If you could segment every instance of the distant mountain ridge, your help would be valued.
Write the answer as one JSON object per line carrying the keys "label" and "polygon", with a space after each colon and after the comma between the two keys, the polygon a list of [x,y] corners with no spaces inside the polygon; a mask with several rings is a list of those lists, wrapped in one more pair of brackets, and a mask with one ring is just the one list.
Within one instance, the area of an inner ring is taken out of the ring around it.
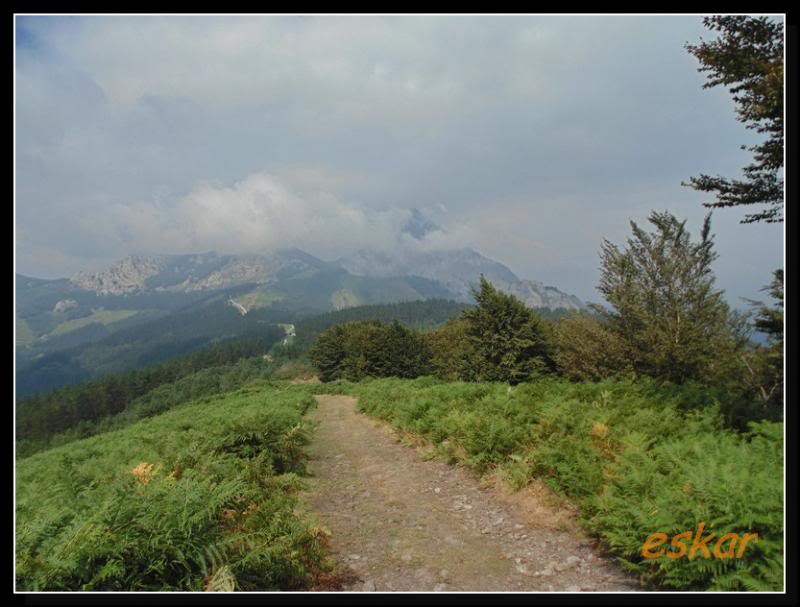
{"label": "distant mountain ridge", "polygon": [[[531,307],[577,309],[585,307],[581,300],[554,287],[535,281],[519,279],[505,264],[489,259],[471,248],[435,251],[419,251],[409,248],[399,248],[391,253],[366,249],[331,262],[324,261],[298,249],[281,250],[268,254],[228,255],[213,253],[147,256],[131,255],[100,272],[78,272],[70,280],[71,285],[103,295],[123,295],[147,292],[185,293],[220,289],[249,284],[283,290],[287,287],[301,297],[296,288],[303,282],[313,289],[325,285],[332,290],[329,295],[330,307],[337,309],[351,305],[443,297],[462,302],[471,302],[471,289],[477,285],[479,276],[483,275],[501,290],[515,295]],[[421,216],[413,216],[405,228],[416,238],[438,227]],[[379,282],[392,280],[393,288],[381,294],[375,290]]]}
{"label": "distant mountain ridge", "polygon": [[[361,306],[442,300],[454,306],[472,303],[471,288],[477,285],[481,273],[500,289],[514,294],[532,307],[577,309],[584,306],[576,297],[536,282],[519,279],[509,268],[470,249],[426,252],[415,250],[415,243],[404,242],[390,254],[367,249],[329,263],[296,248],[267,254],[231,255],[211,252],[179,255],[131,255],[100,271],[75,273],[71,279],[41,280],[17,274],[15,295],[16,387],[18,395],[39,392],[165,359],[187,352],[210,342],[259,331],[277,323],[293,323],[302,318]],[[412,229],[429,229],[423,221]]]}
{"label": "distant mountain ridge", "polygon": [[143,256],[137,255],[128,256],[104,270],[96,272],[78,272],[69,279],[74,286],[106,295],[120,295],[147,290],[182,292],[225,288],[247,283],[266,284],[304,273],[313,273],[328,266],[324,262],[297,249],[290,249],[267,255],[221,255],[214,252],[198,254]]}
{"label": "distant mountain ridge", "polygon": [[499,289],[516,296],[533,308],[549,308],[582,309],[586,306],[576,296],[565,293],[555,287],[547,286],[538,281],[522,280],[503,264],[488,258],[469,248],[452,250],[423,252],[407,250],[398,256],[371,250],[361,250],[351,256],[339,259],[335,263],[354,275],[378,277],[397,275],[416,275],[439,283],[446,287],[456,301],[472,302],[471,291],[477,284],[479,276],[483,275]]}

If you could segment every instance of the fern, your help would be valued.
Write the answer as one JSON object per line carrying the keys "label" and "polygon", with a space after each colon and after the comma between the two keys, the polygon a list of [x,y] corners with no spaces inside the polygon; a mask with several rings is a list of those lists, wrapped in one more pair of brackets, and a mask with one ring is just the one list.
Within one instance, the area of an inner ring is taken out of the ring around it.
{"label": "fern", "polygon": [[321,570],[324,547],[310,536],[310,525],[294,513],[308,436],[301,418],[312,399],[303,388],[283,387],[248,392],[241,391],[195,403],[131,425],[122,430],[99,435],[34,455],[17,463],[17,587],[21,590],[233,590],[294,589],[307,587],[315,571]]}
{"label": "fern", "polygon": [[[439,445],[439,450],[449,462],[463,461],[481,473],[499,466],[517,487],[536,477],[580,504],[580,520],[645,586],[683,589],[775,590],[782,588],[783,560],[782,424],[767,421],[750,425],[750,433],[740,434],[725,428],[717,401],[697,386],[662,386],[648,380],[608,380],[595,384],[573,384],[551,379],[509,388],[506,384],[433,383],[428,380],[385,379],[349,386],[347,391],[358,396],[361,410],[390,421],[399,428],[420,433]],[[743,560],[641,558],[641,547],[649,535],[659,530],[671,535],[695,529],[702,520],[711,532],[759,533],[759,542],[749,545]]]}

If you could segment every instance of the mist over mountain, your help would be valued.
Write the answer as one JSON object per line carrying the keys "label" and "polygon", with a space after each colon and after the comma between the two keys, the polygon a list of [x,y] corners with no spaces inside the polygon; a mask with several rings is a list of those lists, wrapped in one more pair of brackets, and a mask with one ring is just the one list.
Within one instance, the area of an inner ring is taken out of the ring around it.
{"label": "mist over mountain", "polygon": [[418,240],[422,239],[429,233],[442,230],[442,228],[431,221],[416,208],[412,208],[410,217],[401,229],[401,233],[407,234]]}
{"label": "mist over mountain", "polygon": [[372,241],[362,242],[363,247],[328,262],[299,248],[281,248],[270,252],[236,253],[203,252],[183,254],[131,254],[103,269],[77,272],[69,278],[45,280],[17,274],[16,289],[17,391],[22,394],[40,391],[147,364],[190,351],[206,343],[258,331],[276,323],[292,323],[305,316],[369,305],[429,300],[472,304],[472,291],[482,275],[503,291],[513,294],[531,307],[556,311],[583,309],[585,304],[575,296],[537,281],[521,279],[509,267],[468,247],[445,247],[440,244],[460,241],[415,208],[393,225],[394,237],[387,238],[380,248]]}
{"label": "mist over mountain", "polygon": [[[471,291],[482,275],[502,290],[514,294],[531,307],[579,309],[585,306],[577,297],[537,281],[521,279],[504,264],[488,258],[471,248],[429,249],[427,236],[445,231],[415,207],[400,229],[397,240],[383,249],[363,248],[352,254],[327,262],[294,247],[264,254],[221,254],[214,252],[177,255],[130,255],[102,271],[77,273],[69,280],[73,286],[102,295],[123,295],[135,293],[184,293],[229,288],[251,283],[262,295],[268,291],[276,300],[285,299],[288,292],[296,299],[320,309],[337,309],[354,305],[442,297],[461,302],[471,302]],[[386,285],[389,280],[393,288],[376,289],[378,285]]]}

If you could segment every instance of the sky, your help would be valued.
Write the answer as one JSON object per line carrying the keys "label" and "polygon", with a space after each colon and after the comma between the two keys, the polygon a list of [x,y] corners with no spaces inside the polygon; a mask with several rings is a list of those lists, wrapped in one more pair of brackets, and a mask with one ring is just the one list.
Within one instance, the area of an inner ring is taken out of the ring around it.
{"label": "sky", "polygon": [[[589,301],[602,301],[596,289],[602,240],[624,245],[632,221],[644,226],[651,211],[669,211],[686,221],[691,234],[699,234],[709,196],[680,185],[698,173],[736,177],[752,157],[739,146],[760,140],[736,120],[734,104],[725,89],[702,89],[706,77],[683,45],[713,38],[698,16],[162,16],[17,16],[15,20],[15,271],[40,278],[66,277],[79,270],[100,269],[129,254],[263,252],[295,246],[329,261],[363,248],[390,249],[404,242],[399,232],[414,207],[442,228],[414,245],[429,249],[470,247],[508,266],[521,278],[538,280]],[[748,209],[716,209],[711,219],[718,257],[713,269],[730,305],[742,307],[742,298],[769,299],[761,289],[783,263],[783,224],[739,224]]]}

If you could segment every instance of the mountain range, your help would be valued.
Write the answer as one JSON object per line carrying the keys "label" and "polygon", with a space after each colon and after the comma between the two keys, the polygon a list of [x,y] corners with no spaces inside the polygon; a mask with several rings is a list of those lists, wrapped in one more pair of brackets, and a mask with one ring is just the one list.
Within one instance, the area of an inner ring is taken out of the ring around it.
{"label": "mountain range", "polygon": [[246,308],[259,307],[278,300],[320,310],[337,309],[358,305],[435,297],[470,303],[472,290],[482,274],[499,289],[513,294],[533,308],[580,309],[585,306],[578,298],[539,282],[520,279],[507,267],[468,248],[454,250],[426,251],[407,249],[389,253],[366,249],[328,263],[296,248],[260,255],[223,255],[212,252],[186,255],[130,256],[99,272],[79,272],[70,279],[71,286],[103,296],[121,296],[146,293],[191,293],[251,285],[253,289],[236,301]]}
{"label": "mountain range", "polygon": [[[396,247],[391,254],[367,248],[328,262],[295,248],[265,254],[232,255],[213,252],[176,255],[131,255],[102,270],[77,272],[70,278],[48,280],[16,275],[16,394],[37,392],[162,360],[208,343],[260,331],[270,325],[295,322],[305,316],[364,305],[437,299],[472,304],[471,289],[477,285],[481,273],[501,290],[514,294],[531,307],[574,310],[586,307],[577,297],[538,282],[520,279],[508,267],[469,248],[433,251],[414,246]],[[423,217],[413,215],[403,230],[410,239],[421,239],[437,226]]]}

